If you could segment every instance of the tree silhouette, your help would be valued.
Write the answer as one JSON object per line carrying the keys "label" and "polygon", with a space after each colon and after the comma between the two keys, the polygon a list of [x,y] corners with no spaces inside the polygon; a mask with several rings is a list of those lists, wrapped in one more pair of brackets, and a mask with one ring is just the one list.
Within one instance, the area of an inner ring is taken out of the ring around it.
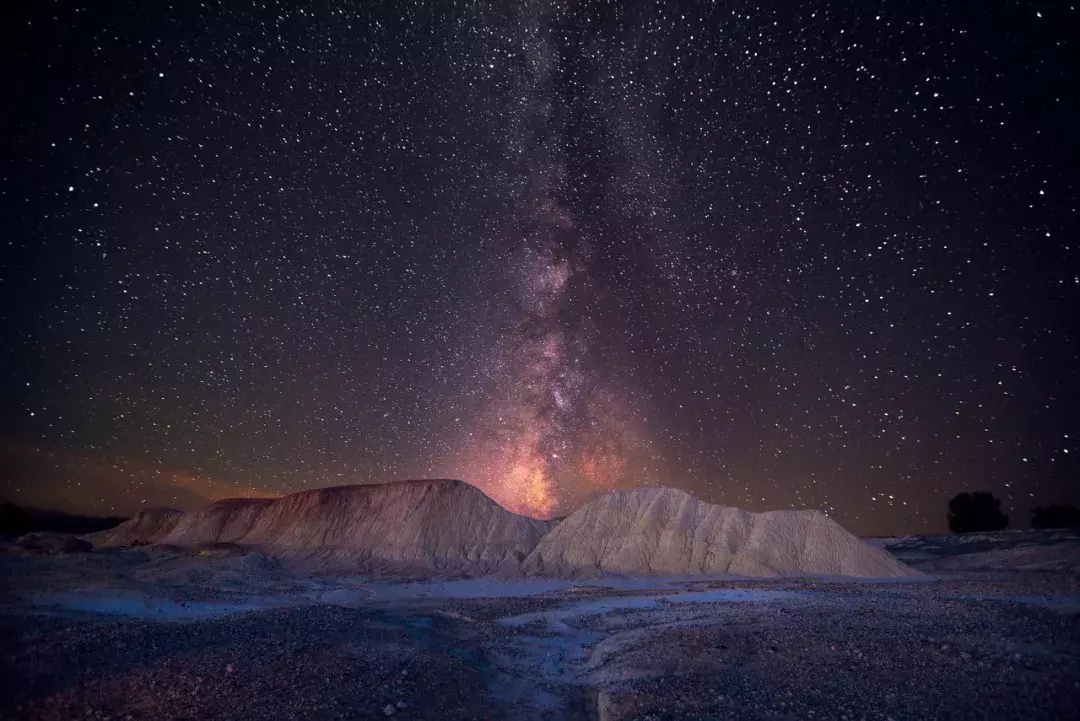
{"label": "tree silhouette", "polygon": [[1000,511],[1000,500],[988,492],[976,492],[969,493],[965,492],[957,495],[948,502],[948,522],[950,530],[955,533],[963,533],[981,531],[994,531],[1007,529],[1009,518]]}
{"label": "tree silhouette", "polygon": [[1074,505],[1052,505],[1044,507],[1033,508],[1031,524],[1034,529],[1070,528],[1080,527],[1080,511]]}
{"label": "tree silhouette", "polygon": [[5,501],[0,503],[0,535],[9,536],[19,536],[28,532],[31,530],[31,521],[29,515],[22,509],[15,505]]}

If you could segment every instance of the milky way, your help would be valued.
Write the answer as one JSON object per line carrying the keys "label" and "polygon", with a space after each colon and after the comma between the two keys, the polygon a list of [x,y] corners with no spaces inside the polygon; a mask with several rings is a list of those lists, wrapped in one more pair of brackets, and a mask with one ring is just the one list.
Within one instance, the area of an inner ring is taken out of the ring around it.
{"label": "milky way", "polygon": [[561,28],[556,8],[531,7],[512,19],[510,33],[519,33],[523,54],[521,138],[512,138],[521,150],[518,170],[524,180],[502,240],[506,250],[494,256],[506,282],[500,297],[502,337],[495,347],[490,360],[493,382],[486,392],[475,424],[478,429],[467,441],[462,473],[513,511],[544,517],[591,491],[609,489],[619,481],[633,480],[627,472],[632,455],[641,451],[641,440],[631,431],[635,420],[618,389],[606,378],[600,324],[594,317],[597,279],[588,253],[585,232],[576,224],[570,174],[567,167],[567,134],[573,102],[559,76]]}
{"label": "milky way", "polygon": [[8,340],[0,350],[4,417],[5,497],[104,510],[262,490],[271,492],[414,477],[463,477],[513,511],[555,517],[607,489],[665,485],[752,510],[819,507],[863,534],[943,530],[947,498],[964,490],[991,490],[1021,526],[1034,505],[1078,500],[1080,262],[1077,245],[1078,11],[1056,3],[669,2],[343,3],[113,7],[62,2],[16,8],[5,22],[0,219],[4,244],[0,306]]}

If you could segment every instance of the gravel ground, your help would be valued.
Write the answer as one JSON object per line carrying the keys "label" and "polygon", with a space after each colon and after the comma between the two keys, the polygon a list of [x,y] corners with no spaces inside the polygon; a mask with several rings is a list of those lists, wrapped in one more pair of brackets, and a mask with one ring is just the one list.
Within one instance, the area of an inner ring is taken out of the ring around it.
{"label": "gravel ground", "polygon": [[[55,591],[92,577],[82,572],[40,573],[52,581],[41,587],[23,560],[3,573],[20,591],[0,598],[0,719],[124,718],[141,719],[358,719],[386,717],[456,719],[924,719],[1080,719],[1080,607],[1074,575],[1032,573],[963,574],[912,583],[849,583],[812,580],[687,583],[683,590],[624,591],[582,586],[537,596],[472,599],[425,598],[361,603],[353,607],[306,605],[193,621],[151,621],[86,614],[37,606],[27,600],[33,586]],[[88,556],[71,563],[95,569],[100,561]],[[95,588],[109,579],[93,575]]]}
{"label": "gravel ground", "polygon": [[912,595],[905,598],[839,597],[814,602],[798,608],[755,608],[751,604],[720,610],[729,621],[704,627],[667,629],[649,634],[610,662],[614,669],[638,678],[624,684],[612,683],[604,696],[611,718],[698,719],[1075,719],[1080,698],[1080,632],[1074,616],[1008,602],[965,602]]}
{"label": "gravel ground", "polygon": [[196,622],[165,622],[6,618],[0,623],[0,639],[6,652],[0,674],[8,685],[0,714],[6,717],[56,719],[89,718],[177,719],[346,719],[385,718],[386,706],[415,718],[475,719],[493,717],[482,671],[472,662],[435,642],[431,618],[323,606],[270,611]]}

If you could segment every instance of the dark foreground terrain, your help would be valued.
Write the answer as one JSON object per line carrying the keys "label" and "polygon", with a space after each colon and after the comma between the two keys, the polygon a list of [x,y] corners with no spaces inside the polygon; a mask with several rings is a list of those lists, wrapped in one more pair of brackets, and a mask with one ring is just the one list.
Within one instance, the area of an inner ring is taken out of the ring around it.
{"label": "dark foreground terrain", "polygon": [[[150,719],[358,719],[394,717],[452,719],[1080,719],[1080,594],[1075,573],[964,572],[909,582],[623,580],[601,585],[472,582],[394,585],[362,579],[302,580],[262,559],[217,552],[203,566],[141,551],[1,559],[3,615],[0,619],[0,717],[30,719],[117,718]],[[243,612],[244,578],[262,578],[264,609]]]}

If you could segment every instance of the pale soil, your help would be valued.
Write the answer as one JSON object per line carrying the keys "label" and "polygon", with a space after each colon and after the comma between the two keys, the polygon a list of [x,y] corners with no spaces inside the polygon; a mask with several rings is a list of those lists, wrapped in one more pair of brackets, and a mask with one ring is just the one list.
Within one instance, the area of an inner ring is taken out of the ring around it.
{"label": "pale soil", "polygon": [[58,556],[0,556],[0,718],[273,719],[382,719],[389,704],[395,717],[454,719],[1072,719],[1080,705],[1080,591],[1075,574],[1031,572],[957,573],[931,580],[865,583],[818,580],[640,579],[499,582],[481,580],[404,585],[365,578],[313,578],[288,572],[261,556],[221,547],[196,551],[156,548]]}

